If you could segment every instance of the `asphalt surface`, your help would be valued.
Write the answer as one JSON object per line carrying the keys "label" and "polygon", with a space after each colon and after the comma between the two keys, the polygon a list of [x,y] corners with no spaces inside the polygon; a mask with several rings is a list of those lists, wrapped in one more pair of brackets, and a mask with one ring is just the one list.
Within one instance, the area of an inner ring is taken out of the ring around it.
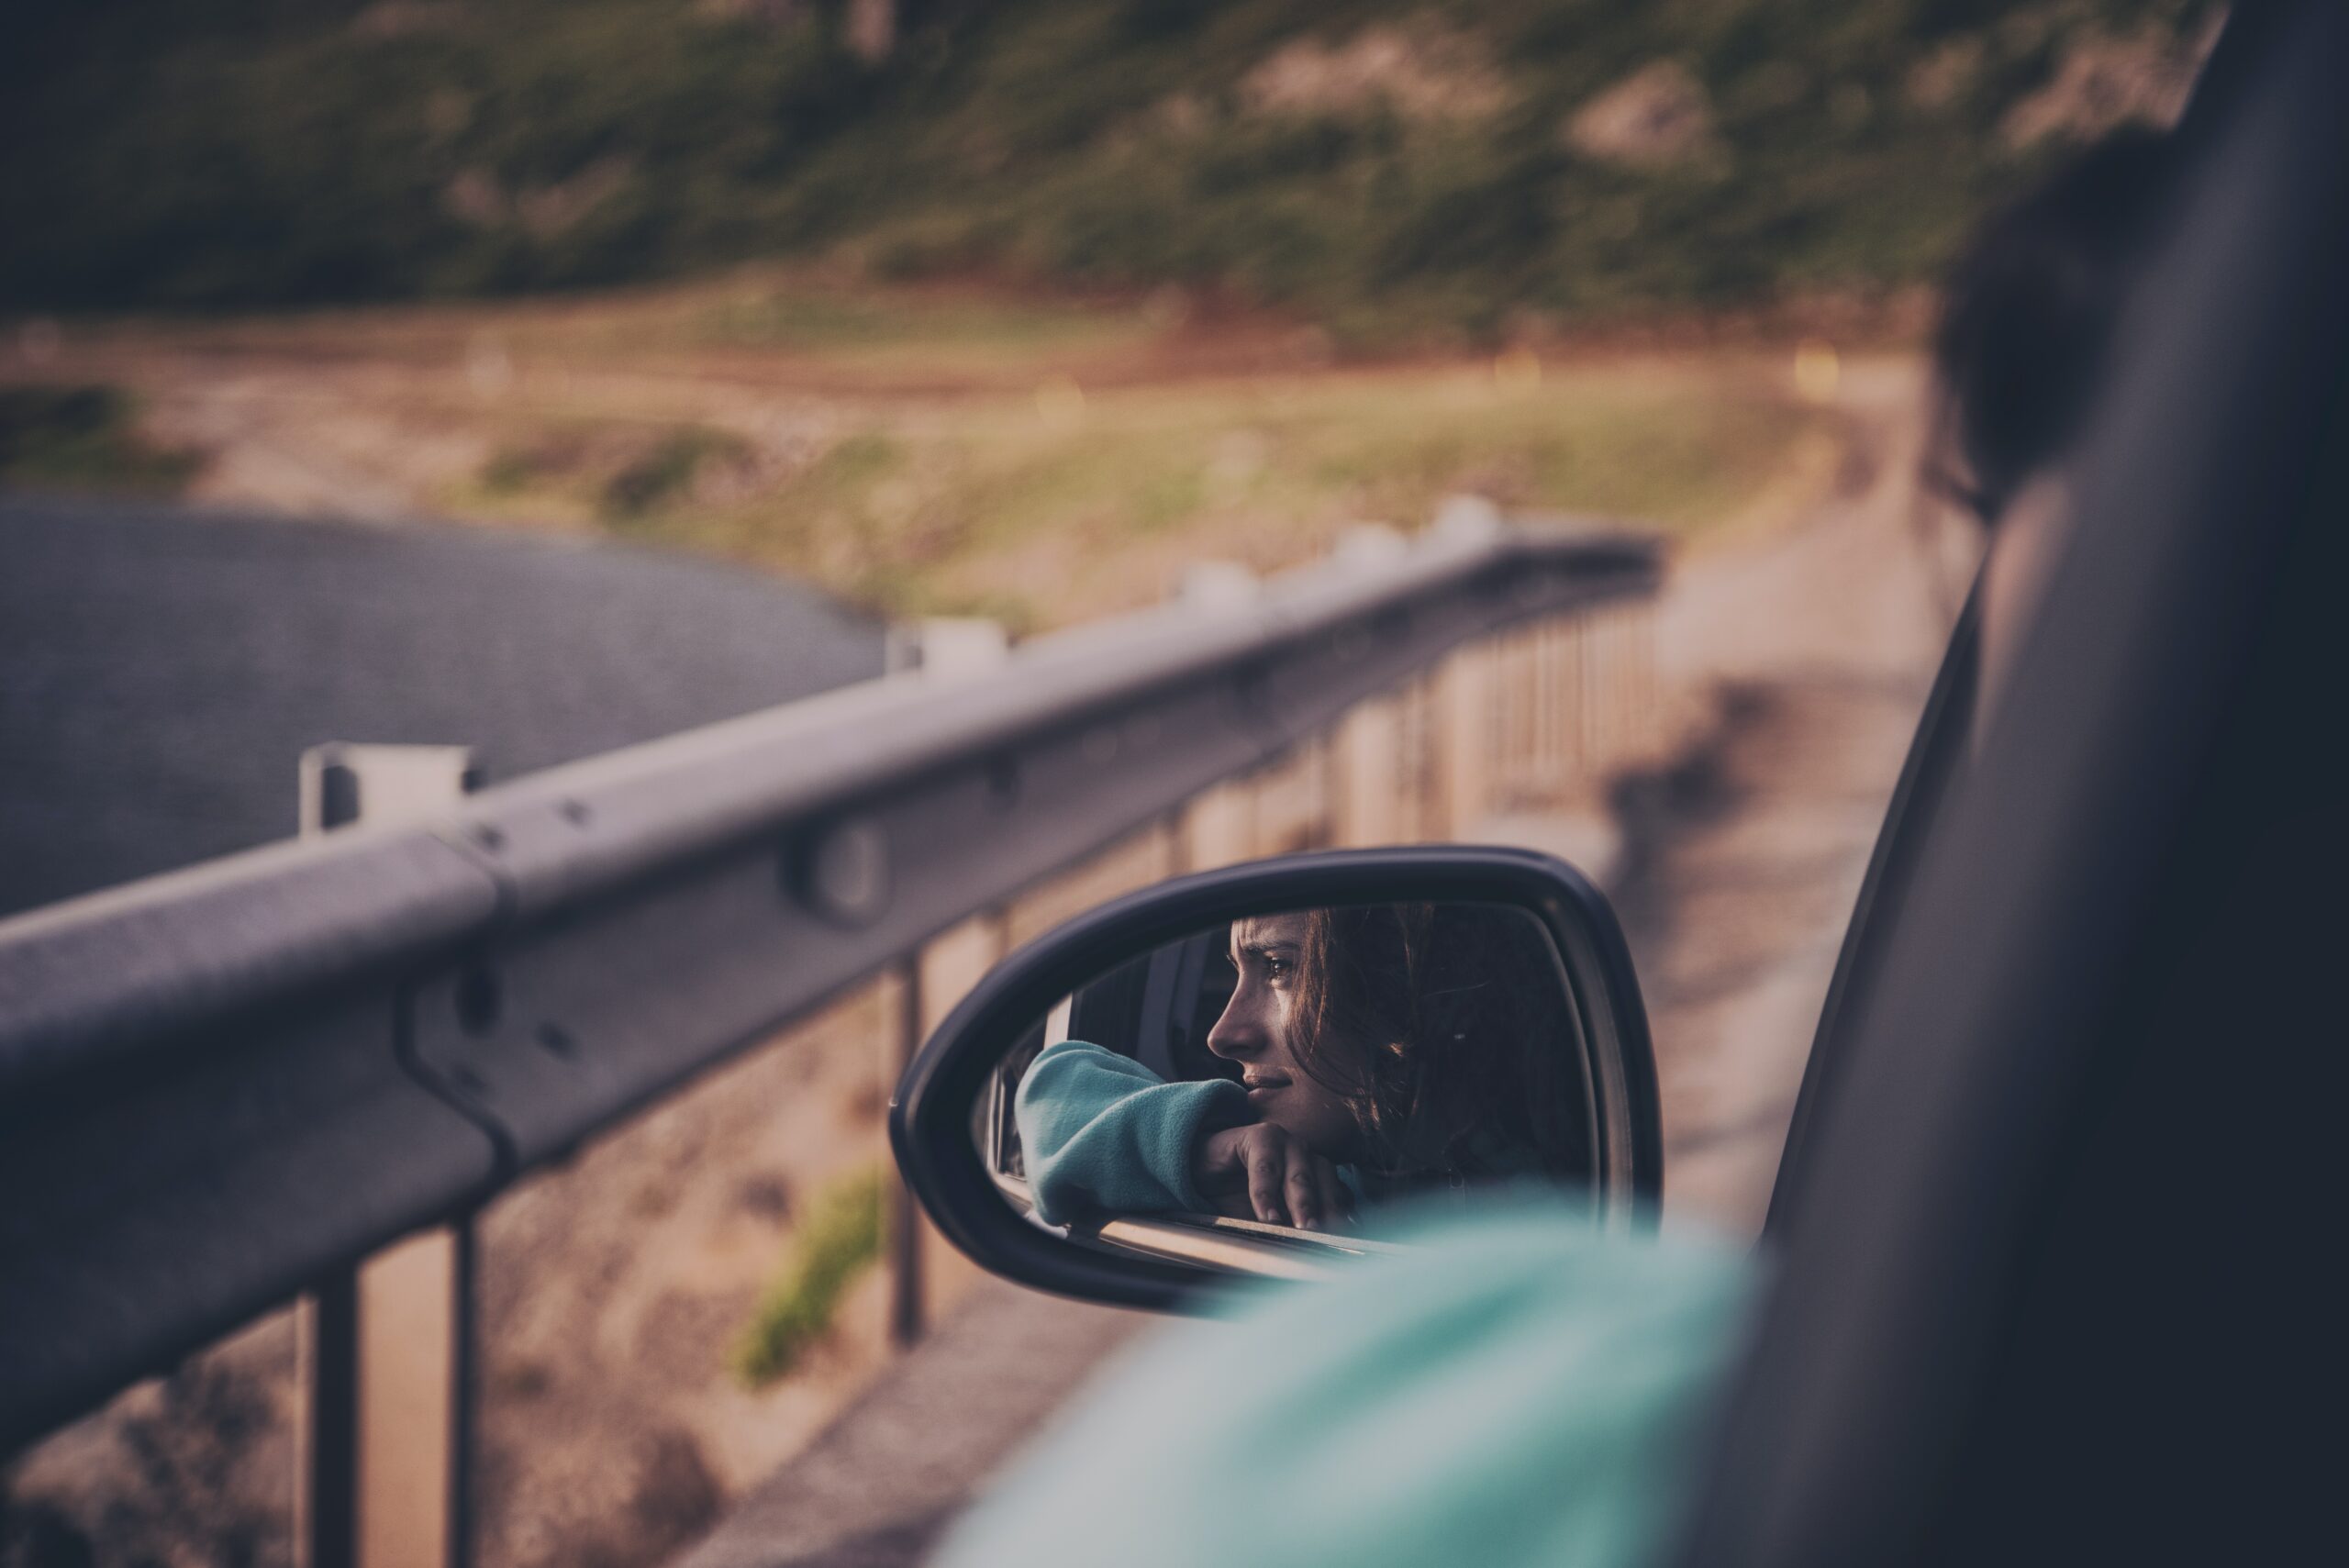
{"label": "asphalt surface", "polygon": [[768,706],[881,673],[882,626],[802,586],[692,558],[615,544],[498,533],[445,523],[337,524],[173,506],[0,496],[0,916],[283,838],[295,829],[296,761],[303,749],[328,740],[473,745],[493,781]]}

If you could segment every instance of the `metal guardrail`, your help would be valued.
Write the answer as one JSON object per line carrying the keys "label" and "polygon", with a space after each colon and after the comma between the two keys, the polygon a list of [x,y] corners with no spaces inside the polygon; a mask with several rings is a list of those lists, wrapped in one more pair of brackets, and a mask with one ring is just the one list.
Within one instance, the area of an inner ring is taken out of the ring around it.
{"label": "metal guardrail", "polygon": [[1229,778],[1265,763],[1458,645],[1514,623],[1652,591],[1662,569],[1653,539],[1563,526],[1431,534],[1410,547],[1286,573],[1244,602],[1189,602],[1034,640],[980,675],[890,677],[483,790],[427,827],[352,829],[267,848],[0,922],[0,1452],[15,1448],[406,1232],[473,1209],[508,1183],[945,929]]}

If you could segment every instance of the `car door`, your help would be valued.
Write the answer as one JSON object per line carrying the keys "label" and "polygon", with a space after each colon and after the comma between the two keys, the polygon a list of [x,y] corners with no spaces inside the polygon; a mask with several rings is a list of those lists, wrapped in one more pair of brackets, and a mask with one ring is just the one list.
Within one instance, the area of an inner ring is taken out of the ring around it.
{"label": "car door", "polygon": [[2342,1034],[2335,984],[2343,862],[2336,751],[2343,662],[2339,589],[2349,572],[2349,10],[2310,6],[2240,9],[2182,128],[2179,207],[2077,462],[2074,527],[2008,690],[1963,766],[1945,750],[1954,690],[1924,730],[1830,1007],[1773,1217],[1779,1274],[1720,1429],[1710,1475],[1680,1560],[1712,1564],[2296,1560],[2338,1532],[2330,1507],[2338,1363],[2332,1157]]}

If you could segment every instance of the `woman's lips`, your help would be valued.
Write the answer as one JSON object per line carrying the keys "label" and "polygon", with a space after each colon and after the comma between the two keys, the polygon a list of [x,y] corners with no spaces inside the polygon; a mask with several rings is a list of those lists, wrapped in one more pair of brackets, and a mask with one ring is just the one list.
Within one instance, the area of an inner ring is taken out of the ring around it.
{"label": "woman's lips", "polygon": [[1242,1082],[1248,1095],[1252,1098],[1260,1096],[1269,1097],[1290,1084],[1291,1079],[1280,1076],[1243,1076]]}

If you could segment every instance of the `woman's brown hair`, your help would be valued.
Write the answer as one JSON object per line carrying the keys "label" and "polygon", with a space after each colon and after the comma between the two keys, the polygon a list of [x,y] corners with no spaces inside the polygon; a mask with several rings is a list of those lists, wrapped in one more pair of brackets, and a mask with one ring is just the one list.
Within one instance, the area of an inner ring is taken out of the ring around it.
{"label": "woman's brown hair", "polygon": [[1500,906],[1416,903],[1339,907],[1310,912],[1297,981],[1297,1056],[1306,1073],[1344,1099],[1363,1134],[1369,1173],[1407,1184],[1532,1175],[1587,1180],[1591,1155],[1580,1069],[1555,1010],[1564,983],[1547,938],[1523,912]]}
{"label": "woman's brown hair", "polygon": [[1932,345],[1937,395],[1921,479],[1925,490],[1961,504],[1991,527],[2029,478],[2054,464],[2073,442],[2096,399],[2140,264],[2167,216],[2176,182],[2174,140],[2165,133],[2129,127],[2063,165],[2039,185],[1986,220],[1950,271]]}

